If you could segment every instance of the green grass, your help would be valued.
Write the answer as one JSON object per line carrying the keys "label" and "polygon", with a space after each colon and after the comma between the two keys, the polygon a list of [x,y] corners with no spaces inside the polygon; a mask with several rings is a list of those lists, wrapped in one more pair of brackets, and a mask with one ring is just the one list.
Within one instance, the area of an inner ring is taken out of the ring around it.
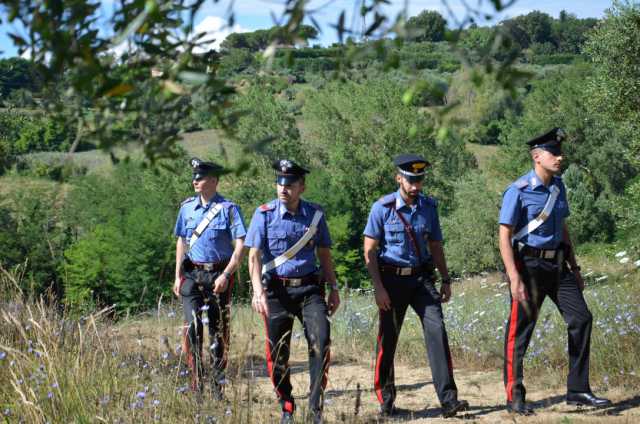
{"label": "green grass", "polygon": [[[257,383],[256,376],[265,377],[263,322],[247,305],[234,305],[232,309],[232,342],[226,405],[208,401],[201,403],[187,393],[188,378],[180,346],[181,310],[178,304],[159,301],[157,309],[134,317],[122,317],[114,322],[109,311],[98,311],[79,319],[61,314],[54,304],[23,299],[17,293],[17,277],[3,270],[0,279],[0,379],[0,407],[14,418],[20,417],[26,422],[130,422],[181,421],[197,413],[204,423],[213,416],[219,422],[232,423],[261,422],[277,419],[273,393]],[[640,272],[609,257],[606,272],[591,269],[595,262],[583,261],[587,282],[586,297],[594,317],[591,358],[591,384],[596,391],[614,388],[630,391],[640,390],[640,367],[637,360],[640,353]],[[470,370],[493,371],[501,369],[504,325],[509,309],[508,288],[497,273],[455,282],[453,300],[443,307],[457,373]],[[343,305],[332,321],[333,362],[367,364],[373,362],[377,323],[377,313],[371,293],[343,293]],[[529,387],[562,391],[567,370],[566,329],[555,307],[547,299],[526,359],[526,380]],[[413,367],[424,367],[426,359],[421,327],[413,312],[408,312],[397,351],[397,362]],[[297,323],[292,336],[301,343],[302,330]],[[339,372],[337,365],[332,372]]]}
{"label": "green grass", "polygon": [[[241,157],[238,146],[226,138],[223,132],[218,130],[206,130],[182,134],[182,139],[179,143],[189,155],[213,160],[221,164],[232,165]],[[70,159],[75,166],[84,167],[91,173],[100,173],[109,172],[114,167],[109,153],[98,149],[89,151],[77,152],[70,154],[63,152],[38,152],[25,155],[26,161],[41,162],[48,164],[55,164]],[[143,160],[142,147],[136,144],[130,145],[113,149],[114,156],[120,159],[127,157]]]}

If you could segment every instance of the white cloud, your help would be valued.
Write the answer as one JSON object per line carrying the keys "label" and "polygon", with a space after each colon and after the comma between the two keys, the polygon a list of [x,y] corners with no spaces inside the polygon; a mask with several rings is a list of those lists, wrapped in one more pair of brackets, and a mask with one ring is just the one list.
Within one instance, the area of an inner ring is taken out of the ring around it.
{"label": "white cloud", "polygon": [[200,39],[208,42],[193,50],[197,53],[202,53],[213,49],[218,50],[223,40],[231,33],[240,33],[252,31],[250,29],[244,28],[237,24],[232,27],[229,27],[226,20],[217,16],[206,16],[200,23],[195,26],[194,31],[196,33],[206,33],[206,35]]}

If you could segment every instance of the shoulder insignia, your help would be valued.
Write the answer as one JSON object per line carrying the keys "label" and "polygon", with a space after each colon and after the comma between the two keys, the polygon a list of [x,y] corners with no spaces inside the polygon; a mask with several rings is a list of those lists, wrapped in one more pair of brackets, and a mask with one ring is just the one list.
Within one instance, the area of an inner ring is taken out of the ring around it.
{"label": "shoulder insignia", "polygon": [[395,203],[396,199],[395,197],[395,193],[391,193],[384,196],[383,196],[378,200],[382,205],[387,206],[391,205],[391,204]]}
{"label": "shoulder insignia", "polygon": [[180,206],[182,206],[195,200],[196,200],[197,197],[195,196],[191,196],[193,197],[190,197],[181,202]]}
{"label": "shoulder insignia", "polygon": [[307,201],[306,203],[314,209],[319,210],[323,212],[323,209],[319,204]]}
{"label": "shoulder insignia", "polygon": [[425,196],[425,199],[426,203],[434,207],[437,207],[438,203],[437,199],[434,197],[429,196]]}
{"label": "shoulder insignia", "polygon": [[529,184],[528,180],[525,178],[520,178],[513,183],[513,187],[514,186],[519,189],[522,189],[528,186]]}
{"label": "shoulder insignia", "polygon": [[271,201],[273,202],[266,203],[262,205],[258,208],[261,212],[265,212],[270,211],[275,209],[275,202]]}

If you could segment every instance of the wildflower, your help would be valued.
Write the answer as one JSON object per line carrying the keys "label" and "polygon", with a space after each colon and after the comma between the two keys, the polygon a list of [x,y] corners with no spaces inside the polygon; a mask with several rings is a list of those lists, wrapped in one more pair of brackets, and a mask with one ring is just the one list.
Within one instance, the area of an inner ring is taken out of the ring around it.
{"label": "wildflower", "polygon": [[109,403],[110,399],[111,398],[107,395],[106,395],[101,398],[100,398],[99,402],[101,406],[105,406]]}
{"label": "wildflower", "polygon": [[199,309],[202,311],[208,311],[210,307],[208,306],[210,305],[204,305]]}
{"label": "wildflower", "polygon": [[155,406],[159,406],[160,405],[160,401],[156,399],[154,399],[152,403],[154,407]]}
{"label": "wildflower", "polygon": [[618,263],[624,264],[628,263],[630,259],[628,257],[624,257],[618,261],[620,262]]}
{"label": "wildflower", "polygon": [[175,310],[174,312],[173,310],[171,311],[166,315],[170,318],[172,318],[176,316]]}
{"label": "wildflower", "polygon": [[5,408],[3,412],[4,415],[6,416],[10,416],[11,414],[11,410],[9,408]]}
{"label": "wildflower", "polygon": [[625,251],[621,251],[615,254],[616,259],[617,258],[623,257],[627,255],[627,252]]}
{"label": "wildflower", "polygon": [[144,399],[146,395],[146,392],[142,391],[138,391],[140,392],[137,392],[136,397],[140,399]]}
{"label": "wildflower", "polygon": [[203,317],[202,322],[204,324],[208,324],[209,322],[209,321],[208,317]]}
{"label": "wildflower", "polygon": [[53,397],[53,392],[49,391],[47,394],[47,398],[52,399]]}
{"label": "wildflower", "polygon": [[7,354],[6,352],[2,351],[0,351],[0,360],[4,360],[6,358]]}
{"label": "wildflower", "polygon": [[57,382],[55,382],[50,386],[53,388],[58,388],[59,386]]}
{"label": "wildflower", "polygon": [[163,360],[167,360],[168,359],[170,355],[169,356],[169,352],[163,352],[162,357]]}

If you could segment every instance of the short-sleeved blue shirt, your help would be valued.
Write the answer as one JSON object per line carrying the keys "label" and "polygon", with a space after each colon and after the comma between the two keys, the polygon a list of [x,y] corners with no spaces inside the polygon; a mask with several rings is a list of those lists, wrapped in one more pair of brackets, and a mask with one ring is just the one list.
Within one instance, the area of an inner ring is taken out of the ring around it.
{"label": "short-sleeved blue shirt", "polygon": [[243,238],[246,234],[246,229],[239,206],[227,200],[217,193],[206,206],[202,206],[199,196],[192,197],[184,201],[181,206],[177,219],[174,232],[176,236],[184,238],[188,244],[193,233],[203,218],[215,204],[223,202],[223,206],[204,231],[187,254],[192,261],[202,263],[215,263],[229,260],[233,252],[232,240]]}
{"label": "short-sleeved blue shirt", "polygon": [[[311,224],[314,215],[319,206],[301,199],[297,213],[291,214],[279,200],[276,199],[257,208],[251,221],[245,243],[247,247],[260,249],[262,253],[262,263],[265,264],[288,250],[302,237]],[[317,232],[309,242],[292,258],[270,272],[282,277],[296,278],[310,274],[318,270],[315,247],[329,248],[332,243],[324,214],[319,222]]]}
{"label": "short-sleeved blue shirt", "polygon": [[555,175],[547,188],[532,169],[509,186],[504,193],[498,223],[512,226],[514,235],[523,227],[540,215],[550,195],[550,189],[553,184],[560,190],[554,206],[549,217],[536,229],[519,240],[523,243],[532,247],[542,249],[556,249],[563,239],[563,227],[564,219],[569,216],[569,208],[566,196],[566,189],[562,180],[559,176]]}
{"label": "short-sleeved blue shirt", "polygon": [[407,205],[398,191],[385,196],[373,204],[368,219],[364,232],[365,236],[379,241],[380,245],[378,253],[379,260],[384,263],[400,267],[416,267],[420,265],[420,257],[416,254],[414,246],[406,232],[404,225],[397,214],[400,213],[407,223],[413,228],[420,251],[420,255],[423,263],[432,259],[427,244],[428,240],[440,241],[443,239],[437,209],[437,200],[420,194],[413,205]]}

